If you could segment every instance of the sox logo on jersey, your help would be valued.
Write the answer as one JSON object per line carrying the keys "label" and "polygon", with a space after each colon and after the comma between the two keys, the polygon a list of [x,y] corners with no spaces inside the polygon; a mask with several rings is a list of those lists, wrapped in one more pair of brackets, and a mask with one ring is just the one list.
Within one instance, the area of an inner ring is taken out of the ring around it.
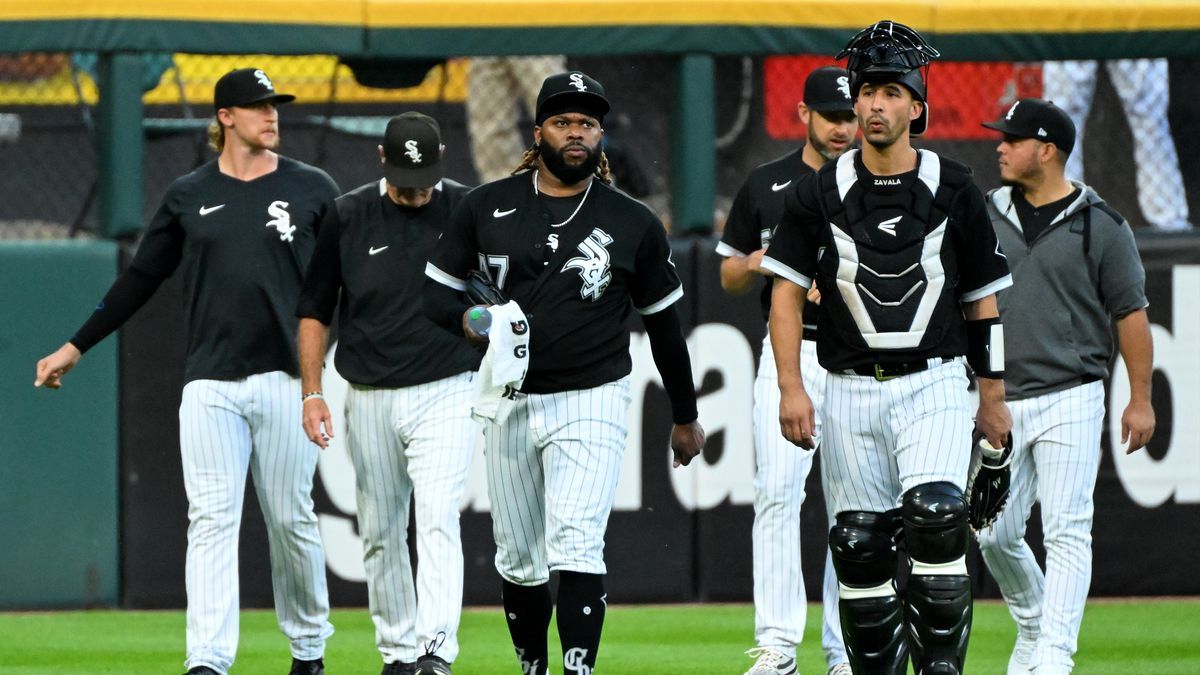
{"label": "sox logo on jersey", "polygon": [[295,239],[293,235],[297,228],[290,223],[290,215],[286,209],[289,205],[288,202],[277,200],[271,203],[268,207],[268,214],[274,218],[266,223],[266,227],[274,227],[280,234],[280,241],[292,242]]}
{"label": "sox logo on jersey", "polygon": [[561,271],[565,272],[569,269],[577,269],[583,283],[580,293],[583,298],[595,301],[600,298],[611,281],[610,264],[610,256],[605,246],[613,242],[613,238],[600,228],[595,228],[579,245],[577,249],[584,255],[572,258],[564,264]]}

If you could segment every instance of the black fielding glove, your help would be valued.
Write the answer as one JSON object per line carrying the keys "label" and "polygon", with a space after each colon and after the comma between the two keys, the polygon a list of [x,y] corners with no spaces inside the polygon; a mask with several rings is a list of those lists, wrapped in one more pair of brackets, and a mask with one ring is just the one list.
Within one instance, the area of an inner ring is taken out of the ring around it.
{"label": "black fielding glove", "polygon": [[483,306],[500,305],[505,305],[509,301],[487,273],[477,270],[471,270],[467,276],[465,293],[470,303]]}
{"label": "black fielding glove", "polygon": [[968,498],[968,521],[973,531],[977,532],[993,525],[1007,504],[1010,491],[1010,465],[1013,453],[1011,434],[1007,436],[1004,447],[997,449],[993,448],[984,437],[976,432],[975,452],[973,452],[973,465],[969,477],[966,491]]}

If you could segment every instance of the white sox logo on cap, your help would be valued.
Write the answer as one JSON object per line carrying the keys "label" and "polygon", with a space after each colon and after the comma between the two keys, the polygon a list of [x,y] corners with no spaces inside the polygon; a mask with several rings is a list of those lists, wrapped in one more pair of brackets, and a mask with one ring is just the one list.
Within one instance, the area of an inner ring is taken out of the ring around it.
{"label": "white sox logo on cap", "polygon": [[1010,108],[1006,114],[1005,117],[1006,120],[1011,120],[1016,110],[1020,103],[1020,101],[1016,101]]}
{"label": "white sox logo on cap", "polygon": [[836,81],[838,89],[844,96],[847,100],[851,99],[849,81],[848,76],[839,76]]}
{"label": "white sox logo on cap", "polygon": [[274,87],[272,82],[262,69],[254,70],[254,75],[261,85],[270,91],[274,91]]}
{"label": "white sox logo on cap", "polygon": [[422,156],[418,149],[418,144],[416,140],[410,139],[405,142],[406,151],[404,154],[410,158],[414,164],[420,163]]}
{"label": "white sox logo on cap", "polygon": [[587,87],[583,81],[581,73],[571,73],[569,78],[570,80],[570,84],[578,89],[578,91],[586,91]]}

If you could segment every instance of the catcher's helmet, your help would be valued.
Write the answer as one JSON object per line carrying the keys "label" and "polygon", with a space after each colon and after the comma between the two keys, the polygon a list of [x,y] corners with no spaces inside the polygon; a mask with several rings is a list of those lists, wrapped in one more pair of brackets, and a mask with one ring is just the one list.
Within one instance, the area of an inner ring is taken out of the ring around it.
{"label": "catcher's helmet", "polygon": [[915,98],[923,104],[921,116],[912,122],[909,133],[914,137],[923,134],[928,125],[928,105],[926,93],[926,82],[929,64],[941,54],[929,45],[917,31],[905,25],[889,20],[884,20],[876,23],[855,35],[838,55],[837,59],[847,58],[847,69],[850,74],[850,88],[852,96],[856,98],[863,82],[897,82],[909,89]]}

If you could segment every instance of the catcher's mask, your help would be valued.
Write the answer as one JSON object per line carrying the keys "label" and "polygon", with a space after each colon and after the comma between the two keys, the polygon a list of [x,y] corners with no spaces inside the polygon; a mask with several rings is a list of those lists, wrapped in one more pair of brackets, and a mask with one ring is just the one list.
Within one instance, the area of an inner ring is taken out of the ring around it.
{"label": "catcher's mask", "polygon": [[930,62],[941,56],[939,52],[928,44],[917,31],[905,25],[889,20],[884,20],[876,23],[855,35],[838,55],[837,59],[847,58],[847,69],[850,74],[850,88],[852,97],[857,98],[860,87],[867,82],[897,82],[910,90],[915,99],[922,103],[922,111],[919,117],[910,124],[910,136],[918,136],[924,133],[928,124],[928,104],[926,94],[926,84]]}

